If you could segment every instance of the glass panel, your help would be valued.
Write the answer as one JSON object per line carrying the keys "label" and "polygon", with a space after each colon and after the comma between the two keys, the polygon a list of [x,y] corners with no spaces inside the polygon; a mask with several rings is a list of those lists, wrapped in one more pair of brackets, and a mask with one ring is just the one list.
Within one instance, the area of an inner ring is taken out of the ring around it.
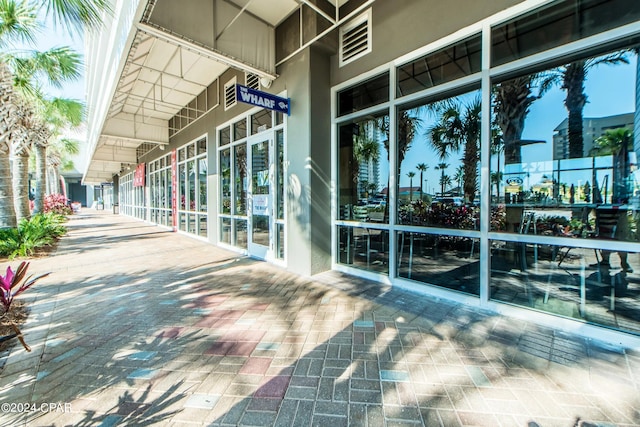
{"label": "glass panel", "polygon": [[229,127],[225,127],[219,131],[219,146],[223,146],[229,144],[231,140],[231,132]]}
{"label": "glass panel", "polygon": [[403,96],[466,76],[479,72],[481,68],[481,36],[477,35],[430,54],[397,68],[397,96]]}
{"label": "glass panel", "polygon": [[633,268],[640,266],[640,257],[638,253],[616,252],[604,251],[585,248],[497,241],[491,241],[491,271],[490,290],[492,299],[543,311],[572,318],[581,319],[600,325],[635,333],[640,333],[640,280]]}
{"label": "glass panel", "polygon": [[180,201],[180,209],[185,210],[187,201],[186,200],[186,186],[185,167],[184,163],[178,166],[178,178],[179,182],[178,182],[180,194],[179,193]]}
{"label": "glass panel", "polygon": [[247,220],[233,220],[234,228],[234,240],[233,245],[240,248],[247,249]]}
{"label": "glass panel", "polygon": [[571,0],[569,1],[557,1],[500,25],[492,29],[492,65],[495,66],[556,47],[597,34],[640,19],[640,11],[636,0]]}
{"label": "glass panel", "polygon": [[181,162],[185,160],[186,159],[185,155],[186,153],[186,149],[184,148],[178,150],[178,161]]}
{"label": "glass panel", "polygon": [[197,142],[197,154],[203,154],[207,152],[207,140],[205,137]]}
{"label": "glass panel", "polygon": [[264,141],[252,145],[252,199],[253,204],[252,213],[252,242],[264,246],[269,246],[270,232],[270,208],[269,196],[270,192],[269,171],[269,141]]}
{"label": "glass panel", "polygon": [[225,213],[231,213],[231,154],[230,149],[225,149],[220,152],[220,172],[221,182],[220,186],[221,190],[221,199],[220,212]]}
{"label": "glass panel", "polygon": [[405,232],[398,232],[398,276],[474,295],[479,295],[479,239],[464,237]]}
{"label": "glass panel", "polygon": [[248,187],[247,172],[248,172],[247,165],[247,158],[246,145],[242,144],[234,148],[234,191],[235,197],[234,214],[246,215],[247,211],[246,204]]}
{"label": "glass panel", "polygon": [[640,173],[637,168],[636,149],[640,147],[640,139],[634,134],[637,54],[634,50],[621,50],[580,60],[564,65],[493,84],[493,126],[496,136],[492,145],[491,177],[492,209],[491,230],[524,234],[550,235],[574,238],[611,239],[637,242],[640,201]]}
{"label": "glass panel", "polygon": [[275,113],[274,111],[275,124],[276,126],[281,124],[284,123],[284,115],[282,112],[276,111]]}
{"label": "glass panel", "polygon": [[194,157],[195,155],[195,144],[189,144],[187,147],[187,158],[189,159]]}
{"label": "glass panel", "polygon": [[338,115],[340,116],[352,113],[384,102],[389,101],[389,75],[386,73],[350,88],[343,90],[338,93]]}
{"label": "glass panel", "polygon": [[399,174],[397,179],[398,223],[415,225],[462,229],[479,229],[479,196],[480,118],[481,108],[480,91],[476,91],[407,109],[401,109],[398,113],[398,129],[397,134]]}
{"label": "glass panel", "polygon": [[231,219],[229,218],[221,218],[220,227],[220,242],[225,243],[230,245],[231,243]]}
{"label": "glass panel", "polygon": [[202,212],[207,212],[207,158],[202,158],[198,160],[198,199],[199,201],[198,206],[198,210]]}
{"label": "glass panel", "polygon": [[246,118],[243,118],[243,119],[233,124],[234,132],[234,141],[244,138],[247,136],[247,123]]}
{"label": "glass panel", "polygon": [[196,215],[194,214],[188,214],[188,232],[193,234],[197,234],[197,227],[196,229],[197,224],[196,219]]}
{"label": "glass panel", "polygon": [[285,245],[285,239],[284,228],[285,230],[284,224],[279,224],[279,222],[276,226],[276,257],[279,259],[284,259]]}
{"label": "glass panel", "polygon": [[339,132],[338,175],[339,197],[339,219],[363,222],[373,222],[388,223],[388,210],[387,201],[389,178],[388,132],[389,115],[381,115],[380,116],[355,122],[351,122],[341,125]]}
{"label": "glass panel", "polygon": [[179,230],[184,231],[186,231],[186,215],[183,213],[179,213],[178,216],[178,220],[179,218],[178,224]]}
{"label": "glass panel", "polygon": [[270,110],[262,110],[257,113],[252,115],[251,117],[252,135],[266,130],[272,128],[272,114]]}
{"label": "glass panel", "polygon": [[208,221],[207,215],[199,215],[197,216],[198,222],[198,232],[199,236],[207,238],[208,234],[208,228],[207,219]]}
{"label": "glass panel", "polygon": [[338,228],[338,262],[353,267],[368,270],[388,275],[388,261],[389,235],[388,231],[365,228],[340,226]]}
{"label": "glass panel", "polygon": [[188,176],[189,196],[188,201],[189,205],[188,210],[195,211],[196,205],[196,173],[195,160],[190,160],[187,164],[188,168],[187,170]]}
{"label": "glass panel", "polygon": [[284,219],[284,133],[281,129],[276,132],[276,151],[275,155],[276,159],[276,203],[275,201],[277,219]]}

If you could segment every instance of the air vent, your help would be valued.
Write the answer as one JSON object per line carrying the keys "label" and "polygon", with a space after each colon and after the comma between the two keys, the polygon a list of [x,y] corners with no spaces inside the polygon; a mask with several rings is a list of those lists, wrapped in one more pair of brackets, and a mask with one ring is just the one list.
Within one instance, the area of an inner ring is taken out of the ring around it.
{"label": "air vent", "polygon": [[224,86],[224,102],[225,110],[229,109],[237,104],[236,91],[236,77],[228,81]]}
{"label": "air vent", "polygon": [[245,77],[246,85],[247,87],[252,89],[259,90],[260,88],[260,78],[257,74],[247,73],[246,73]]}
{"label": "air vent", "polygon": [[372,51],[371,40],[371,9],[370,9],[340,29],[340,66],[344,65],[357,59]]}

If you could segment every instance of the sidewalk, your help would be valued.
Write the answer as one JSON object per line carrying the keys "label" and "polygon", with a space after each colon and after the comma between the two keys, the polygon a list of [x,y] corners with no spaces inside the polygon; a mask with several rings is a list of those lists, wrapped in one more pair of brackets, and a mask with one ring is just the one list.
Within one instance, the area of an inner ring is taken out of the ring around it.
{"label": "sidewalk", "polygon": [[33,351],[27,354],[19,345],[0,357],[0,425],[57,426],[155,425],[160,426],[258,425],[265,426],[542,426],[640,426],[640,355],[512,319],[475,311],[467,307],[412,294],[333,272],[308,279],[167,230],[107,212],[87,209],[69,221],[70,232],[51,257],[32,260],[30,273],[53,272],[21,297],[30,302],[31,313],[23,331]]}

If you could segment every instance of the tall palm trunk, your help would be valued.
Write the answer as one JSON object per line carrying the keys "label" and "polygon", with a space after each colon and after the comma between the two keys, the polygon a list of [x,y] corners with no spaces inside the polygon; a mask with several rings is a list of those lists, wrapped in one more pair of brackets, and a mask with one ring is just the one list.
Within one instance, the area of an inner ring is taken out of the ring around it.
{"label": "tall palm trunk", "polygon": [[6,65],[0,61],[0,228],[9,228],[18,226],[14,207],[13,192],[11,176],[11,171],[9,158],[10,154],[10,134],[16,120],[14,112],[13,95],[12,76]]}
{"label": "tall palm trunk", "polygon": [[535,74],[517,78],[501,83],[495,87],[494,98],[494,111],[496,124],[501,128],[504,144],[505,164],[514,164],[522,162],[521,153],[521,141],[526,117],[530,106],[538,97],[533,95],[531,88],[533,82],[536,77]]}
{"label": "tall palm trunk", "polygon": [[28,176],[29,162],[29,157],[28,153],[22,153],[14,156],[13,165],[13,179],[14,201],[15,209],[18,222],[19,221],[24,218],[30,218],[29,195],[29,180]]}
{"label": "tall palm trunk", "polygon": [[37,142],[35,145],[36,165],[35,180],[36,178],[35,187],[34,213],[40,213],[44,212],[44,198],[46,191],[46,182],[47,178],[46,169],[46,153],[47,149],[46,145],[41,142]]}
{"label": "tall palm trunk", "polygon": [[584,83],[586,75],[585,61],[576,61],[566,66],[564,74],[563,88],[567,91],[565,105],[568,111],[568,130],[569,158],[579,158],[584,156],[583,127],[583,110],[588,98],[584,93]]}

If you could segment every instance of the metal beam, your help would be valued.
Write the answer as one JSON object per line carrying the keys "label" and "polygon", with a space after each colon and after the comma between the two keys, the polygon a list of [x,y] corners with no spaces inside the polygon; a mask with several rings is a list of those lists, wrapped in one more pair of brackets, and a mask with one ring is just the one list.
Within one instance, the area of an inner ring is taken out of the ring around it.
{"label": "metal beam", "polygon": [[148,24],[138,23],[137,27],[139,31],[149,34],[168,42],[174,44],[223,64],[235,69],[248,72],[273,80],[277,78],[276,74],[263,70],[239,60],[198,44],[195,41],[166,32]]}

